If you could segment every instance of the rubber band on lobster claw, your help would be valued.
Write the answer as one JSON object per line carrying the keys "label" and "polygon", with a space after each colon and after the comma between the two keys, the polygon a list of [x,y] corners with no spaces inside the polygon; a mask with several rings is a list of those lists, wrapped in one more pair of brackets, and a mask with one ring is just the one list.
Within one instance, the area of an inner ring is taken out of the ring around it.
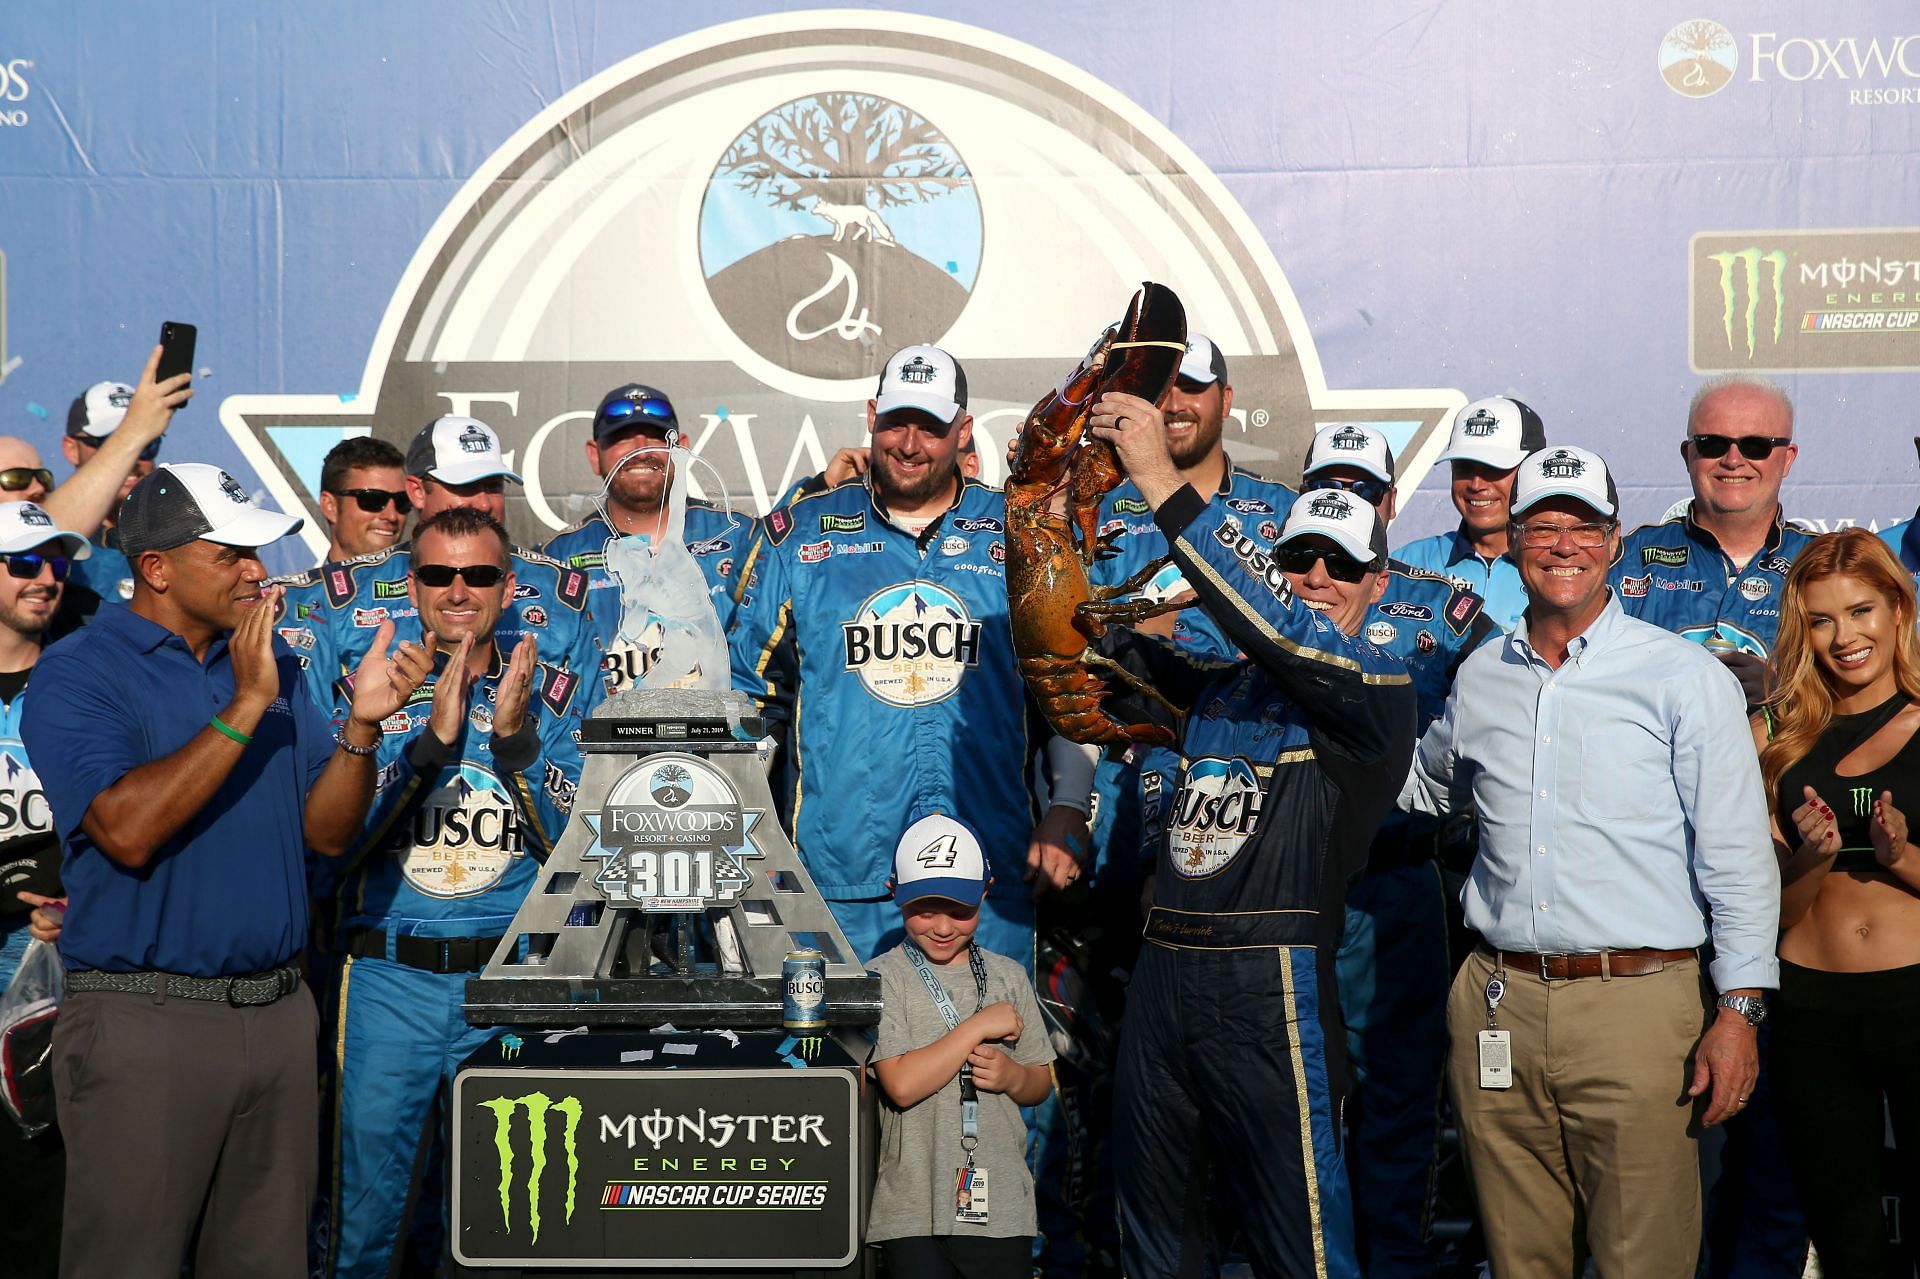
{"label": "rubber band on lobster claw", "polygon": [[[1174,379],[1186,348],[1185,308],[1170,288],[1147,281],[1133,297],[1123,320],[1106,331],[1075,370],[1033,408],[1023,425],[1007,482],[1007,580],[1013,641],[1021,673],[1055,732],[1077,742],[1119,746],[1132,743],[1169,744],[1174,735],[1159,724],[1122,722],[1103,708],[1112,680],[1166,705],[1160,694],[1121,666],[1087,647],[1112,624],[1135,623],[1172,610],[1180,601],[1135,601],[1128,598],[1167,562],[1159,560],[1119,586],[1093,587],[1086,572],[1101,548],[1097,522],[1101,501],[1126,478],[1112,445],[1087,434],[1092,405],[1101,395],[1115,391],[1158,403]],[[1053,498],[1063,490],[1067,493],[1067,515],[1052,513]]]}

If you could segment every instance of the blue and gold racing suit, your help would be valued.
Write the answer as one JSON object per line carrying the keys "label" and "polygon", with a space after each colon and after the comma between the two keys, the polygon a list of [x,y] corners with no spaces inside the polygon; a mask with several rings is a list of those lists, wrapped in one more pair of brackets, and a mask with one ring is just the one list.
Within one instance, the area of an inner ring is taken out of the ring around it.
{"label": "blue and gold racing suit", "polygon": [[[330,1179],[323,1184],[331,1276],[384,1276],[403,1241],[417,1150],[430,1138],[440,1090],[461,1062],[497,1032],[468,1025],[462,1011],[466,980],[488,962],[568,819],[582,768],[576,733],[605,690],[596,670],[577,671],[542,662],[536,667],[524,732],[512,744],[497,743],[492,732],[494,702],[506,664],[495,646],[487,673],[472,682],[468,720],[452,747],[442,747],[428,729],[435,679],[430,679],[383,726],[374,801],[361,836],[342,866],[340,943],[347,956],[338,984]],[[353,677],[338,680],[335,718],[343,717]],[[518,758],[495,757],[495,747],[516,746]],[[415,1225],[442,1220],[436,1209],[420,1214]]]}
{"label": "blue and gold racing suit", "polygon": [[[1403,778],[1412,750],[1416,693],[1402,663],[1302,605],[1221,496],[1205,503],[1189,486],[1169,497],[1155,516],[1200,604],[1247,659],[1212,662],[1133,633],[1113,633],[1111,651],[1187,711],[1182,720],[1181,765],[1119,1050],[1115,1135],[1125,1270],[1144,1279],[1193,1273],[1217,1260],[1220,1241],[1210,1228],[1222,1213],[1241,1228],[1256,1274],[1357,1276],[1351,1202],[1337,1131],[1345,1071],[1333,964],[1348,887]],[[1147,698],[1128,705],[1153,714]]]}
{"label": "blue and gold racing suit", "polygon": [[1744,652],[1763,658],[1769,656],[1778,629],[1780,599],[1786,572],[1812,535],[1776,514],[1771,534],[1742,570],[1736,567],[1714,538],[1685,512],[1658,523],[1641,526],[1623,539],[1621,555],[1610,571],[1609,580],[1627,613],[1700,643],[1717,636]]}
{"label": "blue and gold racing suit", "polygon": [[[606,568],[606,547],[614,535],[603,516],[596,514],[555,535],[542,546],[542,553],[570,568],[589,574],[589,605],[611,692],[619,692],[637,684],[657,657],[661,644],[660,625],[643,620],[634,629],[642,641],[637,645],[619,639],[624,615],[619,583]],[[688,502],[681,539],[705,575],[723,635],[729,629],[733,612],[734,574],[750,547],[755,524],[745,515],[732,515],[709,504]]]}
{"label": "blue and gold racing suit", "polygon": [[900,934],[900,915],[886,889],[896,838],[916,818],[936,811],[957,816],[978,831],[994,879],[976,937],[985,948],[1032,963],[1032,900],[1022,875],[1035,816],[1024,770],[1029,752],[1026,698],[1013,658],[1005,578],[1005,499],[1000,491],[971,479],[962,481],[954,504],[916,536],[891,521],[863,479],[800,498],[766,515],[746,566],[730,641],[734,686],[754,697],[771,717],[787,719],[790,745],[778,790],[797,849],[861,961],[894,945]]}

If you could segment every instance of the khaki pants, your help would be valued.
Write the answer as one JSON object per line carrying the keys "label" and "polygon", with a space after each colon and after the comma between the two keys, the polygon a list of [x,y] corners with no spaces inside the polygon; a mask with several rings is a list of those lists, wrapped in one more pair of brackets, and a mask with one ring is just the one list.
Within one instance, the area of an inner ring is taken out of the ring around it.
{"label": "khaki pants", "polygon": [[1602,1279],[1689,1279],[1695,1272],[1702,1232],[1695,1103],[1686,1096],[1693,1051],[1707,1024],[1710,1006],[1697,960],[1670,961],[1662,972],[1642,976],[1548,982],[1515,966],[1505,967],[1506,990],[1497,1010],[1498,1027],[1511,1032],[1513,1087],[1491,1091],[1479,1087],[1477,1032],[1487,1027],[1485,989],[1497,963],[1483,948],[1469,956],[1455,979],[1447,1004],[1451,1048],[1448,1071],[1465,1158],[1480,1210],[1494,1279],[1578,1279],[1583,1253],[1590,1250]]}

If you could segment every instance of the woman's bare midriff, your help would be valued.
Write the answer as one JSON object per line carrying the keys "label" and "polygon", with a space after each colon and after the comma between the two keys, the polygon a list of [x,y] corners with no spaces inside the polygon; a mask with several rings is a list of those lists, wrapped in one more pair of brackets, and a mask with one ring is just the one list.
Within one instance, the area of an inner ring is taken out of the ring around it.
{"label": "woman's bare midriff", "polygon": [[1920,964],[1920,896],[1903,886],[1889,873],[1862,874],[1830,872],[1806,915],[1783,934],[1778,953],[1783,960],[1802,967],[1831,972],[1869,972]]}

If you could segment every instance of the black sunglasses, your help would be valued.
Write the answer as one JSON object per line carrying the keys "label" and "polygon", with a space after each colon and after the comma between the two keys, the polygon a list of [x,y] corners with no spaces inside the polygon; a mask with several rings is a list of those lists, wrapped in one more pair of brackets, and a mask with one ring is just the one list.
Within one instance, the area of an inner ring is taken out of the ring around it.
{"label": "black sunglasses", "polygon": [[338,498],[352,497],[362,511],[368,513],[380,513],[391,502],[400,516],[406,516],[412,509],[411,500],[404,491],[391,491],[374,488],[329,490]]}
{"label": "black sunglasses", "polygon": [[1345,553],[1295,545],[1275,547],[1270,553],[1270,559],[1283,572],[1303,575],[1310,573],[1316,560],[1324,560],[1328,575],[1339,582],[1354,583],[1361,581],[1370,570],[1370,566],[1355,560]]}
{"label": "black sunglasses", "polygon": [[1765,460],[1776,449],[1789,446],[1793,443],[1791,437],[1737,436],[1692,434],[1687,439],[1699,457],[1711,460],[1725,457],[1736,445],[1744,458],[1754,461]]}
{"label": "black sunglasses", "polygon": [[69,557],[61,555],[43,555],[32,551],[0,555],[5,560],[8,572],[11,577],[30,580],[38,577],[43,565],[51,568],[53,579],[57,582],[67,581],[72,562]]}
{"label": "black sunglasses", "polygon": [[1331,477],[1314,477],[1306,480],[1303,491],[1334,490],[1350,492],[1369,504],[1378,507],[1383,501],[1391,486],[1376,479],[1342,479]]}
{"label": "black sunglasses", "polygon": [[456,566],[437,564],[416,564],[413,568],[413,573],[422,584],[432,588],[443,588],[451,586],[455,576],[461,577],[469,587],[487,588],[499,585],[506,571],[497,565],[487,564]]}
{"label": "black sunglasses", "polygon": [[[160,451],[165,435],[155,439],[142,449],[138,458],[143,461],[152,461],[156,459]],[[97,450],[105,443],[105,437],[96,437],[85,435],[78,435],[73,437],[89,447]]]}
{"label": "black sunglasses", "polygon": [[27,490],[37,481],[44,488],[51,489],[54,484],[54,476],[52,470],[45,468],[14,467],[0,470],[0,489],[11,492]]}

